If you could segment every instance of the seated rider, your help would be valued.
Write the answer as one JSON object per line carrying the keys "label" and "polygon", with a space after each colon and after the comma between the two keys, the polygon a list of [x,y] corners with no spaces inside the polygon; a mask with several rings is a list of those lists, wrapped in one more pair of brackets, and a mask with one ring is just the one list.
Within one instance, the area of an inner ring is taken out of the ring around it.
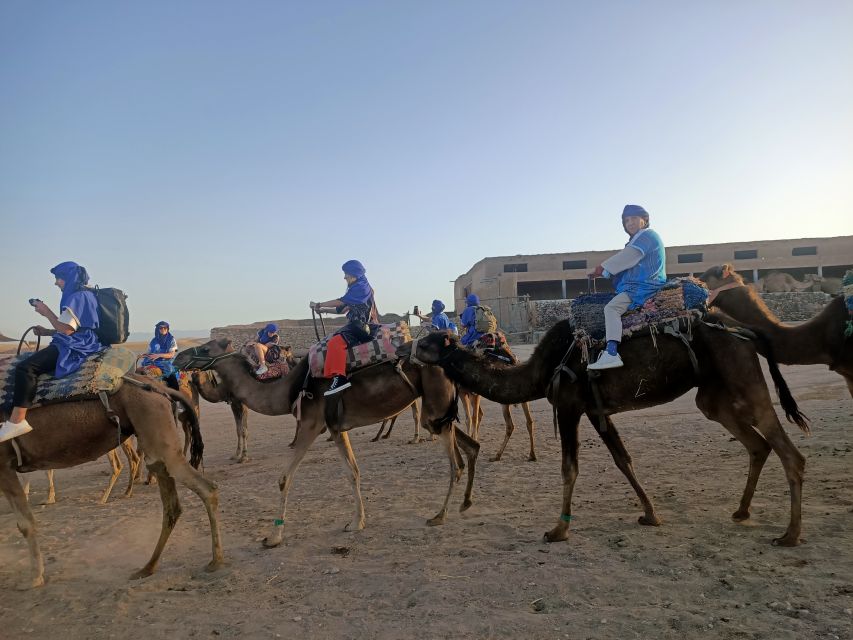
{"label": "seated rider", "polygon": [[139,366],[144,367],[151,366],[159,368],[162,372],[162,377],[171,388],[178,389],[177,375],[178,371],[174,366],[173,361],[178,351],[177,342],[170,332],[170,324],[165,321],[160,321],[155,326],[153,339],[149,342],[149,351],[145,354]]}
{"label": "seated rider", "polygon": [[474,348],[483,334],[476,330],[476,308],[480,303],[479,297],[475,294],[469,294],[466,298],[466,308],[460,316],[460,323],[464,331],[461,339],[462,345],[470,348]]}
{"label": "seated rider", "polygon": [[84,286],[90,281],[86,269],[73,262],[64,262],[51,269],[56,284],[62,292],[58,316],[39,300],[34,300],[32,304],[36,312],[48,319],[53,328],[36,327],[38,335],[54,335],[51,344],[44,349],[35,353],[16,367],[13,396],[13,407],[10,417],[0,428],[0,443],[27,433],[33,429],[26,420],[27,409],[34,403],[38,376],[42,374],[52,374],[58,379],[76,372],[88,357],[105,349],[94,331],[99,327],[98,304],[93,292]]}
{"label": "seated rider", "polygon": [[663,242],[657,233],[649,228],[649,214],[639,205],[625,205],[622,215],[623,228],[630,237],[624,249],[596,267],[589,277],[611,277],[617,295],[604,307],[607,345],[596,362],[587,367],[591,370],[600,370],[624,366],[618,352],[618,348],[622,335],[622,325],[621,316],[630,308],[639,307],[666,283],[665,263],[666,259]]}
{"label": "seated rider", "polygon": [[267,361],[267,354],[271,346],[280,345],[280,338],[277,325],[274,323],[270,323],[257,332],[257,337],[256,341],[248,343],[249,347],[254,349],[259,365],[255,372],[258,377],[268,372]]}
{"label": "seated rider", "polygon": [[372,340],[372,334],[378,324],[379,317],[374,298],[374,292],[366,277],[366,270],[358,260],[350,260],[341,265],[347,285],[346,293],[341,298],[318,303],[311,301],[310,308],[321,311],[328,310],[338,314],[345,313],[348,322],[329,339],[324,364],[324,378],[332,378],[331,387],[323,394],[327,396],[335,394],[351,386],[350,382],[346,375],[346,348]]}
{"label": "seated rider", "polygon": [[433,330],[449,330],[455,334],[457,333],[456,325],[450,321],[446,313],[444,313],[445,306],[443,302],[437,299],[432,301],[431,314],[427,316],[416,312],[415,314],[421,321],[431,323]]}

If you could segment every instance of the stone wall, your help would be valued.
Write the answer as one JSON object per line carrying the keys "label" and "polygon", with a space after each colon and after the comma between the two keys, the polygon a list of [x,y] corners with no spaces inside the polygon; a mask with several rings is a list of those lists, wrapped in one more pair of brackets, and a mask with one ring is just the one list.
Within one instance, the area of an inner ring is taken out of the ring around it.
{"label": "stone wall", "polygon": [[[784,322],[798,322],[807,320],[818,314],[830,301],[833,296],[820,292],[788,292],[786,293],[767,293],[759,294],[773,313]],[[542,332],[546,331],[560,320],[568,317],[570,300],[543,300],[531,302],[531,330],[535,332]]]}

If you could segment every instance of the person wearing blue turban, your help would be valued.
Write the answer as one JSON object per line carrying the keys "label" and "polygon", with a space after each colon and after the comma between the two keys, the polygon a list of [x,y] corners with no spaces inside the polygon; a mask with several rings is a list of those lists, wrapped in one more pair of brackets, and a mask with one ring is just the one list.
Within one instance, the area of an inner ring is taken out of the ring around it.
{"label": "person wearing blue turban", "polygon": [[155,325],[153,338],[149,344],[149,349],[140,364],[141,367],[152,366],[159,368],[162,372],[162,376],[174,389],[178,387],[176,376],[178,372],[174,366],[173,361],[178,351],[178,346],[176,340],[170,332],[170,324],[165,321],[160,321]]}
{"label": "person wearing blue turban", "polygon": [[247,345],[253,348],[258,360],[259,365],[255,372],[258,377],[268,372],[267,359],[269,350],[272,346],[280,344],[280,338],[277,325],[274,323],[269,323],[257,332],[257,339]]}
{"label": "person wearing blue turban", "polygon": [[456,326],[444,312],[445,308],[445,304],[440,300],[437,299],[432,302],[430,315],[416,314],[421,320],[430,324],[433,330],[449,330],[456,334],[457,331]]}
{"label": "person wearing blue turban", "polygon": [[365,267],[357,260],[349,260],[341,266],[348,289],[340,298],[318,303],[310,302],[311,309],[345,314],[348,322],[329,339],[324,364],[324,377],[333,379],[331,385],[324,395],[328,396],[338,393],[352,385],[346,375],[346,351],[348,347],[372,340],[374,331],[378,328],[379,317],[374,298],[374,291],[367,279]]}
{"label": "person wearing blue turban", "polygon": [[624,207],[622,214],[622,225],[629,238],[624,249],[596,267],[589,277],[606,277],[612,279],[616,295],[604,308],[607,345],[595,362],[588,365],[589,370],[600,370],[620,367],[624,364],[617,350],[622,338],[622,316],[627,310],[639,307],[666,284],[665,264],[666,260],[664,244],[659,235],[649,228],[649,214],[642,206],[629,204]]}
{"label": "person wearing blue turban", "polygon": [[480,300],[477,295],[472,293],[466,297],[466,307],[459,318],[464,331],[461,340],[463,346],[470,347],[474,347],[483,335],[482,333],[476,330],[476,309],[480,304]]}
{"label": "person wearing blue turban", "polygon": [[40,300],[31,301],[35,311],[49,320],[53,328],[36,327],[37,335],[53,335],[52,344],[20,363],[16,368],[13,395],[13,407],[9,419],[0,426],[0,443],[27,433],[33,429],[26,420],[27,409],[34,403],[38,376],[44,374],[52,374],[59,379],[78,371],[85,360],[106,348],[100,341],[95,331],[99,327],[98,304],[93,291],[86,287],[90,278],[85,268],[73,262],[64,262],[51,269],[56,285],[61,291],[58,316]]}

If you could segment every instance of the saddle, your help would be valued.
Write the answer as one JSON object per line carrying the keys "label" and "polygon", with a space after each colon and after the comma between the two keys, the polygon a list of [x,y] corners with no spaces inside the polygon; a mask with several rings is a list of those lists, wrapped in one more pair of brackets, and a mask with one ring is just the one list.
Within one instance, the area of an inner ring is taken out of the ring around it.
{"label": "saddle", "polygon": [[[62,378],[56,378],[51,375],[43,375],[38,378],[34,407],[59,402],[97,398],[101,391],[111,395],[118,391],[122,384],[124,375],[133,370],[137,356],[131,351],[123,347],[113,346],[88,358],[78,371]],[[0,406],[7,411],[12,405],[16,365],[31,357],[31,352],[16,357],[0,361]]]}
{"label": "saddle", "polygon": [[[375,331],[373,340],[347,348],[347,362],[346,369],[348,373],[363,367],[388,360],[396,359],[396,349],[412,339],[408,324],[404,321],[391,324],[383,324]],[[328,349],[327,345],[332,336],[328,336],[311,347],[308,354],[310,374],[316,378],[323,378],[325,357]]]}
{"label": "saddle", "polygon": [[[292,355],[290,345],[285,345],[281,347],[278,345],[272,345],[268,350],[265,357],[268,370],[263,374],[254,376],[259,380],[264,380],[278,378],[285,376],[289,373],[290,369],[287,358]],[[240,349],[241,353],[250,363],[255,370],[259,365],[258,358],[252,345],[246,344]]]}
{"label": "saddle", "polygon": [[477,354],[493,357],[508,364],[517,364],[517,358],[511,350],[505,335],[499,331],[483,334],[478,340],[473,349]]}
{"label": "saddle", "polygon": [[[670,280],[640,307],[627,312],[622,316],[623,340],[643,330],[672,320],[693,318],[707,310],[708,288],[702,281],[692,277],[681,277]],[[569,316],[576,330],[581,330],[594,340],[603,340],[605,336],[604,306],[616,295],[612,293],[593,293],[579,296],[571,302]]]}

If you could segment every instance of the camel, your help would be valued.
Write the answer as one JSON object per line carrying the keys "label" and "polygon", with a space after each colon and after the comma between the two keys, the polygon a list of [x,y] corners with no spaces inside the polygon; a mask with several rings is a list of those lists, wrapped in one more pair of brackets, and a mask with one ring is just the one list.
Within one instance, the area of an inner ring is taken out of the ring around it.
{"label": "camel", "polygon": [[[130,578],[139,578],[151,575],[156,569],[161,554],[181,512],[175,481],[179,480],[200,497],[207,511],[211,530],[212,558],[206,569],[213,571],[222,566],[223,559],[218,520],[218,495],[216,485],[205,478],[183,458],[174,423],[171,401],[181,402],[192,415],[192,408],[182,395],[159,385],[152,385],[144,378],[128,373],[123,384],[109,399],[111,409],[119,419],[120,431],[108,415],[101,401],[96,399],[51,404],[31,409],[26,416],[34,430],[14,440],[20,449],[22,464],[18,466],[16,453],[11,442],[0,443],[0,488],[9,501],[16,518],[18,527],[28,542],[32,576],[26,587],[37,587],[44,584],[44,561],[37,541],[35,520],[16,473],[72,467],[95,459],[115,448],[117,436],[122,442],[134,433],[146,451],[146,465],[157,474],[163,508],[161,532],[151,559]],[[192,463],[197,466],[201,461],[203,446],[197,421],[193,420]]]}
{"label": "camel", "polygon": [[842,282],[842,278],[832,277],[826,277],[811,273],[805,275],[804,278],[806,282],[811,282],[811,290],[815,292],[823,292],[832,295],[836,295],[841,292]]}
{"label": "camel", "polygon": [[[737,323],[750,328],[757,328],[767,337],[772,345],[772,355],[778,362],[791,365],[802,364],[825,364],[844,378],[853,398],[853,337],[844,337],[845,325],[849,316],[842,296],[836,296],[818,315],[804,323],[790,326],[782,324],[760,297],[750,290],[729,263],[709,269],[700,277],[712,291],[714,305]],[[765,351],[759,345],[759,351],[766,355]]]}
{"label": "camel", "polygon": [[[655,509],[634,473],[631,459],[611,419],[612,414],[666,403],[698,386],[697,406],[706,417],[722,424],[749,452],[749,475],[740,503],[732,518],[746,521],[760,472],[771,450],[780,456],[789,485],[791,505],[790,521],[784,534],[772,542],[789,547],[800,543],[801,523],[801,495],[805,461],[786,435],[775,413],[753,344],[699,320],[691,321],[691,345],[695,363],[680,337],[636,335],[619,348],[626,366],[605,372],[593,378],[589,375],[570,320],[563,320],[548,331],[527,363],[497,367],[492,361],[460,347],[455,336],[437,333],[420,340],[415,348],[417,358],[423,362],[441,365],[450,378],[462,386],[501,404],[517,403],[547,397],[554,407],[555,425],[561,437],[563,490],[562,510],[556,526],[545,534],[546,542],[568,540],[573,489],[578,473],[578,426],[581,415],[586,414],[642,502],[645,513],[638,521],[643,525],[660,525]],[[775,364],[767,360],[787,416],[804,430],[808,428]],[[402,357],[411,346],[405,345],[397,351]]]}
{"label": "camel", "polygon": [[235,454],[229,459],[241,463],[249,461],[248,446],[248,411],[246,405],[234,398],[227,385],[222,382],[213,371],[203,371],[193,370],[191,374],[193,393],[193,404],[199,412],[199,401],[198,396],[211,403],[225,402],[229,405],[234,418],[237,436],[237,448]]}
{"label": "camel", "polygon": [[[376,434],[370,441],[375,442],[380,439],[389,439],[397,418],[405,412],[404,409],[389,418],[384,418],[381,423],[379,431]],[[416,444],[424,440],[420,435],[419,429],[420,423],[420,414],[419,401],[415,400],[410,406],[415,426],[415,432],[412,440],[409,441],[409,444]],[[383,434],[386,426],[389,422],[388,430]],[[432,441],[436,436],[432,435]]]}
{"label": "camel", "polygon": [[[479,441],[479,429],[484,413],[481,407],[480,396],[467,390],[459,388],[460,401],[464,408],[468,432],[474,439]],[[503,441],[496,454],[489,458],[490,462],[500,461],[515,427],[511,412],[511,405],[502,405],[502,412],[506,428]],[[536,461],[534,434],[535,425],[528,402],[522,402],[521,406],[525,416],[530,445],[528,461]]]}
{"label": "camel", "polygon": [[812,281],[800,282],[788,273],[780,272],[771,272],[759,280],[758,290],[767,293],[791,292],[811,290],[813,285]]}
{"label": "camel", "polygon": [[406,361],[386,361],[351,373],[352,387],[338,397],[340,403],[327,403],[323,393],[329,386],[329,380],[310,380],[308,389],[301,389],[308,373],[308,358],[303,358],[287,376],[269,381],[259,381],[252,374],[249,363],[232,349],[229,339],[220,339],[180,352],[174,360],[178,368],[213,369],[228,386],[235,397],[254,411],[267,415],[286,415],[293,409],[298,421],[293,453],[279,482],[281,497],[278,517],[274,520],[273,531],[264,541],[264,546],[273,547],[282,544],[288,494],[296,471],[311,444],[326,427],[331,431],[340,454],[350,469],[356,508],[354,518],[344,527],[345,531],[364,529],[365,515],[360,488],[360,473],[347,433],[350,429],[370,425],[407,408],[416,398],[422,397],[422,426],[442,439],[450,463],[450,484],[442,509],[427,524],[438,525],[446,522],[447,508],[454,484],[460,479],[464,463],[455,443],[464,451],[468,460],[468,480],[460,512],[470,507],[478,444],[466,435],[453,429],[456,405],[455,388],[439,367],[422,366]]}

